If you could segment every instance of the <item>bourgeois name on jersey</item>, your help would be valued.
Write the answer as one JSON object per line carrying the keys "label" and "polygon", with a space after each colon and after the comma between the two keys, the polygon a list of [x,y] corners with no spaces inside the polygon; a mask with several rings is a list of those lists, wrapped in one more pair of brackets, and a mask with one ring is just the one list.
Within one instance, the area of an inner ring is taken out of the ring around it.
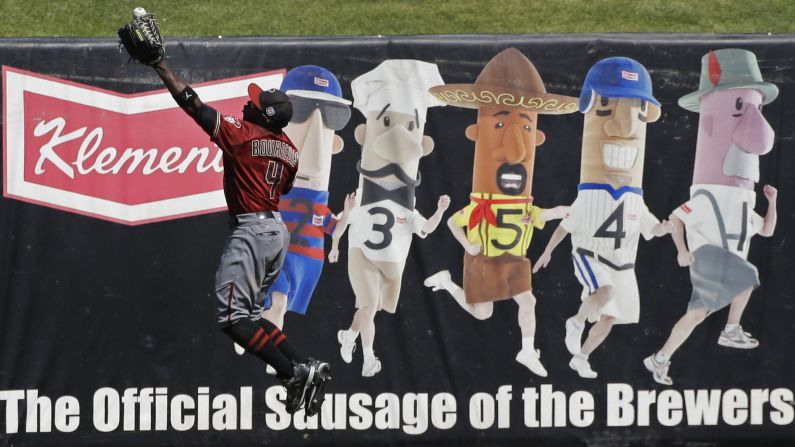
{"label": "bourgeois name on jersey", "polygon": [[277,140],[266,140],[251,140],[251,146],[252,156],[273,157],[281,159],[294,167],[298,161],[298,152],[292,149],[290,145],[284,142]]}

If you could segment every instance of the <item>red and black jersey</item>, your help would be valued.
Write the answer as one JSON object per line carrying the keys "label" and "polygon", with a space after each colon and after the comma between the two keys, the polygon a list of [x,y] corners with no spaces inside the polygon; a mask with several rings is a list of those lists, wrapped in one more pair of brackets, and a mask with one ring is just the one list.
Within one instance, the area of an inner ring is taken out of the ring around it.
{"label": "red and black jersey", "polygon": [[298,151],[283,131],[280,136],[259,126],[231,116],[222,115],[217,111],[214,131],[210,133],[211,139],[223,151],[224,173],[224,191],[229,211],[231,215],[263,211],[277,211],[280,195],[290,190],[294,181],[298,165]]}

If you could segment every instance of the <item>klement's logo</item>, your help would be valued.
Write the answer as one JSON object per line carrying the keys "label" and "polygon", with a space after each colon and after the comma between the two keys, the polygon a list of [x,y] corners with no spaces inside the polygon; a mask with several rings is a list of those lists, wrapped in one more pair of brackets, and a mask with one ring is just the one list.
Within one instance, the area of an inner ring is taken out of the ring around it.
{"label": "klement's logo", "polygon": [[[129,225],[154,222],[225,210],[226,206],[222,188],[222,153],[196,123],[180,109],[166,89],[131,95],[117,93],[3,66],[3,196]],[[278,88],[286,70],[278,70],[194,85],[202,100],[224,114],[238,115],[247,97],[247,87],[252,81],[265,88]]]}

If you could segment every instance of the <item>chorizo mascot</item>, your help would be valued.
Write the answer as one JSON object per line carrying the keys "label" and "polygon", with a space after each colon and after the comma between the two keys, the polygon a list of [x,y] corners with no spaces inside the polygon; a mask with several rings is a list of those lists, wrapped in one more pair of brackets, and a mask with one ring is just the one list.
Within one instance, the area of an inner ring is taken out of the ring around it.
{"label": "chorizo mascot", "polygon": [[522,347],[515,359],[535,374],[546,378],[547,373],[540,360],[540,353],[534,346],[536,300],[532,292],[530,262],[526,255],[534,229],[542,229],[546,221],[564,217],[566,208],[543,209],[533,204],[532,185],[536,147],[544,142],[545,134],[537,128],[540,114],[562,114],[576,112],[577,98],[547,93],[539,73],[530,61],[514,47],[497,54],[485,67],[474,84],[453,84],[434,87],[431,91],[437,98],[453,106],[477,109],[477,122],[466,128],[466,137],[475,143],[472,188],[467,206],[456,213],[448,220],[448,227],[464,249],[464,284],[462,288],[452,281],[449,271],[443,270],[427,278],[423,284],[436,290],[446,289],[463,309],[479,320],[491,318],[494,301],[513,299],[518,305],[518,323],[521,329]]}

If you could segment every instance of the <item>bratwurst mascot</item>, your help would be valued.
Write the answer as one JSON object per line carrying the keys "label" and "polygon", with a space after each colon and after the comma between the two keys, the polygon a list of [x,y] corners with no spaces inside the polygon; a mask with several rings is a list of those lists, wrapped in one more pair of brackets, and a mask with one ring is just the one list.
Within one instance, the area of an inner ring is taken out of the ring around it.
{"label": "bratwurst mascot", "polygon": [[454,214],[447,222],[451,232],[464,249],[464,289],[452,281],[449,271],[443,270],[427,278],[423,284],[436,290],[446,289],[462,308],[479,320],[489,319],[492,314],[494,301],[512,299],[518,303],[518,320],[522,336],[522,347],[516,357],[517,361],[539,376],[546,377],[547,373],[540,361],[540,354],[534,345],[536,300],[531,288],[531,265],[526,256],[534,228],[542,229],[546,221],[564,217],[567,208],[543,209],[534,205],[531,193],[536,147],[544,142],[546,136],[538,128],[538,115],[573,113],[577,107],[577,98],[547,93],[542,80],[533,64],[515,48],[509,48],[496,55],[486,66],[473,84],[453,84],[434,87],[431,91],[437,98],[453,106],[478,109],[477,122],[466,129],[466,137],[475,142],[472,192],[469,205]]}
{"label": "bratwurst mascot", "polygon": [[668,374],[671,357],[706,316],[725,307],[730,306],[727,324],[718,337],[718,344],[730,348],[751,349],[760,343],[740,327],[740,320],[753,290],[760,285],[757,268],[747,261],[750,239],[757,234],[767,237],[772,236],[776,223],[776,206],[777,190],[768,184],[762,189],[769,204],[764,219],[754,212],[756,196],[754,186],[759,180],[759,157],[771,151],[774,141],[774,131],[762,115],[762,108],[778,96],[778,87],[762,80],[755,54],[743,49],[721,49],[703,56],[699,90],[680,98],[679,105],[687,110],[700,113],[693,181],[690,191],[690,200],[672,212],[670,219],[675,227],[674,237],[680,266],[689,266],[693,291],[686,312],[674,326],[667,341],[658,352],[643,361],[657,383],[668,385],[673,383]]}

